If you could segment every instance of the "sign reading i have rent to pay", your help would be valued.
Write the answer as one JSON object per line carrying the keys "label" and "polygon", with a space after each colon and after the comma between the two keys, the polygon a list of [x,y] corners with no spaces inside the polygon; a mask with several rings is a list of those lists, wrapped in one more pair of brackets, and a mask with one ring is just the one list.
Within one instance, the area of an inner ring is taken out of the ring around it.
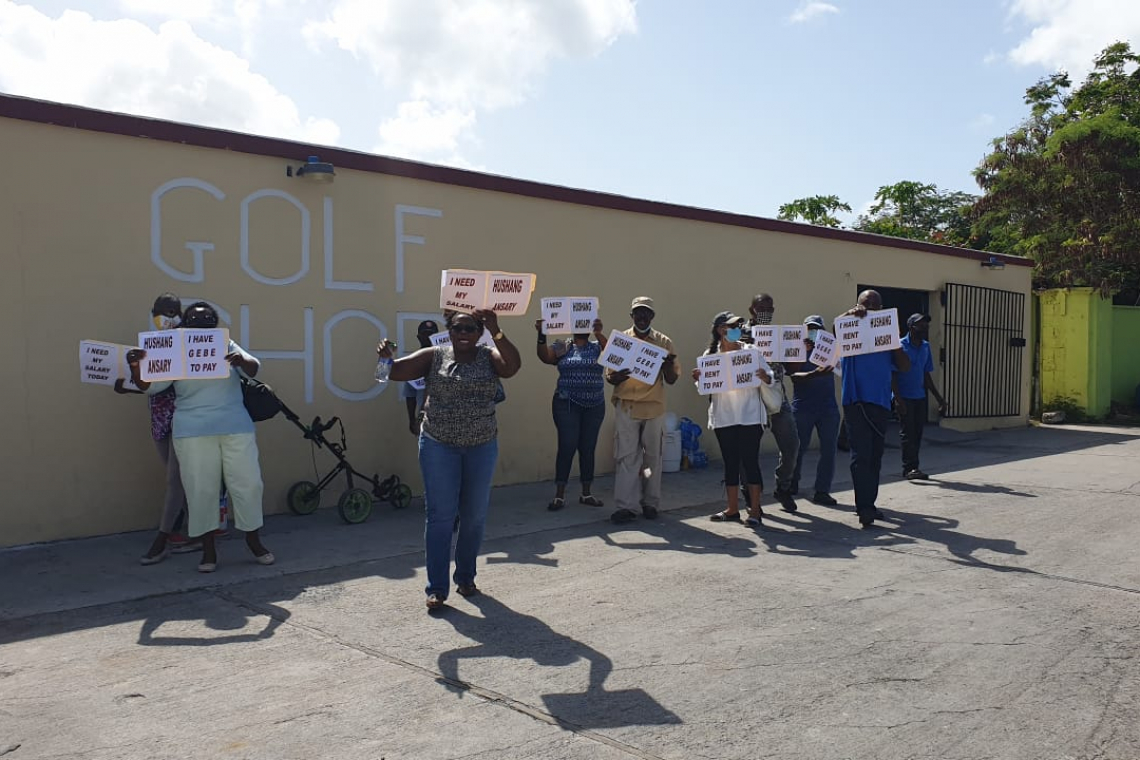
{"label": "sign reading i have rent to pay", "polygon": [[901,347],[897,309],[891,309],[869,312],[865,317],[849,316],[838,316],[835,321],[836,337],[838,342],[839,356],[844,357],[894,350]]}
{"label": "sign reading i have rent to pay", "polygon": [[529,307],[530,298],[535,286],[536,278],[535,274],[450,269],[442,271],[441,280],[440,307],[447,310],[469,313],[482,309],[494,310],[498,315],[523,316]]}
{"label": "sign reading i have rent to pay", "polygon": [[146,351],[146,356],[140,364],[140,374],[142,379],[148,382],[195,379],[223,379],[229,377],[231,367],[225,359],[229,345],[229,334],[227,328],[213,329],[184,329],[144,332],[139,334],[139,346]]}
{"label": "sign reading i have rent to pay", "polygon": [[611,331],[607,345],[599,359],[599,364],[615,371],[630,370],[630,379],[635,379],[650,385],[654,384],[667,353],[665,348],[635,338],[615,329]]}
{"label": "sign reading i have rent to pay", "polygon": [[112,386],[121,378],[127,385],[133,385],[130,380],[129,368],[126,361],[126,354],[132,347],[102,341],[84,340],[80,342],[80,381],[86,383]]}
{"label": "sign reading i have rent to pay", "polygon": [[595,321],[598,317],[599,306],[598,299],[594,297],[554,297],[541,299],[543,326],[543,333],[548,335],[559,334],[578,334],[591,332]]}
{"label": "sign reading i have rent to pay", "polygon": [[794,363],[804,361],[806,356],[806,348],[803,343],[806,331],[802,325],[759,325],[751,327],[755,348],[760,351],[768,362]]}
{"label": "sign reading i have rent to pay", "polygon": [[700,356],[697,361],[700,374],[698,381],[698,392],[702,395],[721,393],[733,390],[759,387],[762,382],[759,372],[761,354],[758,350],[750,348],[741,350]]}

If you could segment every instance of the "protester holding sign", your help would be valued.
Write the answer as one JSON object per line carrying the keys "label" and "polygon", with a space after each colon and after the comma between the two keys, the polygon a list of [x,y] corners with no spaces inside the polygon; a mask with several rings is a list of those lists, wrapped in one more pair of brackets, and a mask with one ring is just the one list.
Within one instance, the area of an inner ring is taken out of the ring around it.
{"label": "protester holding sign", "polygon": [[[140,565],[150,565],[157,564],[166,558],[172,550],[176,552],[189,547],[190,543],[178,532],[186,517],[186,496],[183,488],[178,460],[172,442],[171,431],[175,405],[175,391],[171,388],[159,394],[148,396],[151,424],[151,435],[166,473],[164,503],[157,534],[148,550],[140,559]],[[176,329],[181,323],[181,302],[177,295],[168,292],[160,295],[153,304],[151,314],[154,328],[160,330]],[[143,393],[127,387],[123,379],[118,379],[114,385],[115,392],[122,394]]]}
{"label": "protester holding sign", "polygon": [[[520,353],[499,328],[497,315],[494,311],[480,309],[471,314],[448,312],[446,323],[451,340],[450,345],[426,347],[393,362],[387,381],[425,380],[424,414],[419,441],[419,460],[425,486],[425,547],[428,581],[425,591],[428,610],[442,608],[449,594],[448,572],[451,564],[453,526],[458,515],[459,523],[453,579],[460,595],[467,597],[480,593],[475,584],[477,559],[481,546],[498,450],[495,408],[501,380],[516,375],[521,365]],[[381,341],[376,350],[381,359],[391,359],[394,346],[390,341]],[[495,348],[478,345],[484,330],[491,332]]]}
{"label": "protester holding sign", "polygon": [[[405,399],[408,417],[409,429],[413,435],[418,436],[420,431],[421,414],[424,400],[424,382],[420,380],[415,380],[404,383],[401,395]],[[432,346],[432,336],[439,333],[439,327],[437,322],[433,320],[424,320],[417,327],[417,338],[420,349]]]}
{"label": "protester holding sign", "polygon": [[[757,386],[711,393],[707,426],[714,431],[722,453],[727,507],[709,518],[715,522],[740,522],[739,501],[740,471],[743,467],[748,496],[749,516],[746,520],[750,526],[760,527],[762,511],[760,505],[761,483],[759,456],[760,444],[768,414]],[[761,383],[770,384],[773,380],[771,368],[758,350],[747,350],[741,341],[745,320],[729,311],[717,313],[712,324],[712,338],[704,356],[739,352],[740,359],[751,359],[754,368],[748,372],[758,376]],[[751,382],[755,378],[748,378],[741,386]]]}
{"label": "protester holding sign", "polygon": [[[791,376],[793,387],[792,407],[797,425],[799,449],[792,480],[792,490],[798,490],[804,456],[809,447],[813,432],[818,434],[820,456],[815,475],[813,503],[823,506],[834,506],[838,503],[830,494],[834,473],[840,416],[836,400],[833,364],[818,365],[809,360],[794,367]],[[825,334],[822,316],[812,315],[803,320],[808,334],[804,341],[809,356],[813,356],[817,346],[817,338]]]}
{"label": "protester holding sign", "polygon": [[[181,478],[187,496],[190,537],[201,537],[203,550],[198,570],[204,573],[214,572],[218,566],[214,531],[218,526],[218,495],[224,485],[230,496],[236,528],[246,533],[246,545],[261,565],[272,565],[276,558],[260,541],[259,530],[263,523],[262,503],[263,487],[253,421],[245,408],[239,372],[251,378],[257,374],[261,362],[230,340],[223,360],[231,367],[228,377],[221,379],[202,379],[150,382],[143,380],[141,364],[147,357],[146,349],[135,349],[128,353],[132,382],[153,397],[173,387],[177,400],[172,422],[173,445],[181,468]],[[182,318],[182,327],[200,330],[216,330],[219,321],[216,309],[204,302],[198,302],[187,308]],[[208,361],[216,357],[196,357]]]}
{"label": "protester holding sign", "polygon": [[908,334],[901,339],[901,347],[910,359],[910,369],[906,372],[894,371],[893,380],[895,407],[900,423],[900,440],[902,455],[903,476],[909,480],[925,480],[929,478],[920,468],[919,455],[923,431],[927,416],[927,391],[931,393],[938,402],[940,413],[946,414],[946,403],[934,383],[930,374],[934,369],[931,349],[927,337],[931,316],[924,314],[913,314],[907,319]]}
{"label": "protester holding sign", "polygon": [[[889,418],[892,399],[892,371],[908,372],[911,362],[905,351],[900,349],[842,356],[842,398],[851,456],[850,466],[854,485],[856,510],[863,529],[873,528],[874,520],[884,518],[876,505],[885,439],[885,429]],[[861,319],[882,309],[882,300],[878,291],[868,290],[860,293],[857,305],[840,317],[857,317]]]}
{"label": "protester holding sign", "polygon": [[[778,462],[775,472],[775,484],[773,495],[785,511],[792,512],[797,511],[792,484],[792,480],[799,449],[799,439],[793,411],[786,397],[784,382],[786,371],[783,361],[772,362],[773,381],[770,385],[762,386],[762,393],[769,413],[768,424],[775,439],[779,454]],[[750,326],[772,325],[774,317],[774,299],[770,294],[760,293],[754,297],[749,309],[751,317]]]}
{"label": "protester holding sign", "polygon": [[543,327],[549,320],[536,320],[538,358],[545,364],[556,366],[560,375],[552,401],[552,413],[557,432],[556,477],[556,495],[546,508],[552,511],[561,510],[565,504],[565,492],[575,452],[578,456],[581,493],[579,503],[598,507],[603,506],[603,501],[591,493],[594,474],[596,443],[605,415],[603,367],[598,361],[607,344],[602,321],[595,318],[591,326],[595,341],[590,341],[590,332],[574,333],[571,341],[559,340],[549,345]]}
{"label": "protester holding sign", "polygon": [[[638,357],[641,364],[617,370],[606,367],[606,380],[614,386],[612,399],[615,407],[615,500],[617,508],[610,519],[619,524],[636,518],[635,507],[640,506],[643,517],[654,520],[657,516],[661,492],[662,445],[664,434],[665,384],[673,385],[679,377],[679,367],[670,337],[650,327],[656,315],[653,299],[645,296],[633,298],[630,315],[634,324],[622,333],[615,333],[606,349],[612,349],[616,340],[624,336],[664,351],[664,356],[653,357],[643,354]],[[642,372],[659,360],[657,368],[646,378]]]}

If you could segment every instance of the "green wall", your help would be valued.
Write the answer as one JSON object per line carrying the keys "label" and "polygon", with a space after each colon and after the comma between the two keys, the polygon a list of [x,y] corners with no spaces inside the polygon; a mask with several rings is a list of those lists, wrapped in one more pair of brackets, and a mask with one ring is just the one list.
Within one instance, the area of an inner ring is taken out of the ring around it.
{"label": "green wall", "polygon": [[1113,306],[1112,311],[1112,350],[1111,397],[1113,401],[1132,406],[1135,402],[1135,391],[1140,382],[1140,306]]}

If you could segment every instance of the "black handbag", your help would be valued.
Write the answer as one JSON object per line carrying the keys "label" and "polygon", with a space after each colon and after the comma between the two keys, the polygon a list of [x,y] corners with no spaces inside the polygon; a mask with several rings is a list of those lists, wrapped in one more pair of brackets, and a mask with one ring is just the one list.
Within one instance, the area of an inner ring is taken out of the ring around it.
{"label": "black handbag", "polygon": [[253,422],[260,422],[270,419],[277,415],[282,409],[282,404],[270,386],[253,378],[248,378],[244,374],[240,376],[242,387],[243,403]]}

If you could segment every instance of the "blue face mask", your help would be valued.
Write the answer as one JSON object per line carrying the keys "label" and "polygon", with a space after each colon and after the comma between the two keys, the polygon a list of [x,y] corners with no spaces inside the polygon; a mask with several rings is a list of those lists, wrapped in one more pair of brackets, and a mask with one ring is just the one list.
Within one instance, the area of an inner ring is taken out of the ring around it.
{"label": "blue face mask", "polygon": [[742,329],[734,327],[735,328],[728,328],[725,336],[728,341],[733,342],[737,342],[741,340],[742,336]]}

